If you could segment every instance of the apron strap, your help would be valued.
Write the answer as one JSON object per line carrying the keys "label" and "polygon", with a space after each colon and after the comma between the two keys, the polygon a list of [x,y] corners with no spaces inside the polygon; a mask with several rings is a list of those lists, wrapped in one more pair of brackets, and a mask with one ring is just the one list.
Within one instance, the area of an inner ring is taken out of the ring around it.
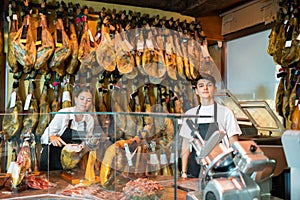
{"label": "apron strap", "polygon": [[69,119],[68,126],[68,128],[71,128],[72,120],[73,119]]}
{"label": "apron strap", "polygon": [[[218,103],[214,102],[214,122],[217,122],[217,104]],[[197,109],[196,114],[197,115],[198,115],[200,111],[201,105],[200,103]],[[196,120],[196,124],[198,124],[198,117]]]}
{"label": "apron strap", "polygon": [[217,104],[218,103],[214,102],[214,122],[217,122]]}
{"label": "apron strap", "polygon": [[[200,111],[201,105],[200,103],[197,109],[196,114],[197,115],[198,115]],[[194,124],[198,125],[198,116],[196,119],[196,123]]]}
{"label": "apron strap", "polygon": [[87,124],[85,120],[83,123],[84,123],[84,132],[86,132],[87,128]]}

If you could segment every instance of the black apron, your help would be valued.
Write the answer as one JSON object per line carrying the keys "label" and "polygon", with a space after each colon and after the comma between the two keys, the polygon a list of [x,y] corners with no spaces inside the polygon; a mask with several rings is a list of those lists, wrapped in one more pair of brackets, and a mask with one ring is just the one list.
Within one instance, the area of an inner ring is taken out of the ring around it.
{"label": "black apron", "polygon": [[[50,145],[43,145],[40,162],[40,171],[47,171],[48,169],[48,157],[49,155],[49,170],[62,170],[61,157],[61,152],[63,148],[64,147],[53,146],[52,144]],[[84,131],[78,131],[71,129],[72,120],[69,120],[68,125],[64,132],[63,133],[60,137],[65,143],[70,144],[81,144],[83,139],[85,138],[86,132],[86,123],[84,120]],[[50,152],[48,155],[48,150]]]}
{"label": "black apron", "polygon": [[[197,117],[195,125],[196,124],[198,128],[198,130],[201,136],[204,140],[208,140],[213,133],[219,129],[217,121],[217,104],[215,101],[214,106],[214,121],[211,123],[202,123],[198,124],[198,119]],[[196,162],[196,152],[193,147],[191,154],[190,152],[190,154],[188,159],[188,163],[187,176],[191,178],[198,178],[199,176],[201,166]],[[196,115],[198,115],[200,111],[201,106],[200,104],[196,112]]]}

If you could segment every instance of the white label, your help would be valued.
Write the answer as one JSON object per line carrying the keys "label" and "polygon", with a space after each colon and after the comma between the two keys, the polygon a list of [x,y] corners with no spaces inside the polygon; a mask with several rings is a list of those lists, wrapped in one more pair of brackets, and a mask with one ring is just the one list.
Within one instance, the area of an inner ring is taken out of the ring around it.
{"label": "white label", "polygon": [[182,119],[178,119],[178,124],[182,124],[183,120]]}
{"label": "white label", "polygon": [[95,37],[95,41],[98,41],[101,36],[101,34],[102,33],[98,32]]}
{"label": "white label", "polygon": [[24,110],[28,110],[29,106],[30,106],[30,102],[32,97],[32,94],[28,94],[25,101]]}
{"label": "white label", "polygon": [[296,40],[300,40],[300,34],[299,34],[296,39]]}
{"label": "white label", "polygon": [[157,155],[155,153],[151,153],[150,156],[150,164],[154,165],[159,164],[159,161]]}
{"label": "white label", "polygon": [[11,162],[7,171],[8,174],[11,174],[16,163],[15,162]]}
{"label": "white label", "polygon": [[131,152],[130,151],[127,143],[125,143],[124,145],[127,161],[129,166],[132,166],[133,165],[131,157]]}
{"label": "white label", "polygon": [[13,14],[13,20],[17,20],[18,19],[17,14]]}
{"label": "white label", "polygon": [[64,91],[62,97],[62,102],[69,101],[71,101],[70,92],[68,91]]}
{"label": "white label", "polygon": [[300,110],[300,104],[298,104],[298,110]]}
{"label": "white label", "polygon": [[11,94],[11,97],[10,108],[14,108],[15,107],[16,99],[16,93],[14,90]]}
{"label": "white label", "polygon": [[170,164],[173,164],[175,160],[175,154],[173,153],[171,153],[170,158]]}
{"label": "white label", "polygon": [[[20,165],[19,165],[16,163],[15,163],[12,170],[11,177],[12,175],[12,180],[18,180],[20,177],[21,168]],[[14,184],[14,181],[13,182]]]}
{"label": "white label", "polygon": [[94,42],[94,39],[90,30],[89,28],[88,30],[89,36],[91,41]]}
{"label": "white label", "polygon": [[140,40],[138,40],[137,45],[137,50],[143,50],[144,46],[144,42]]}
{"label": "white label", "polygon": [[149,49],[154,49],[154,47],[151,39],[146,39],[146,44]]}
{"label": "white label", "polygon": [[169,164],[168,163],[166,154],[161,154],[160,157],[160,163],[163,165]]}
{"label": "white label", "polygon": [[286,40],[285,47],[291,47],[292,45],[292,40],[288,40],[287,42]]}
{"label": "white label", "polygon": [[129,41],[125,39],[124,41],[123,41],[130,50],[134,49],[132,45],[128,42]]}

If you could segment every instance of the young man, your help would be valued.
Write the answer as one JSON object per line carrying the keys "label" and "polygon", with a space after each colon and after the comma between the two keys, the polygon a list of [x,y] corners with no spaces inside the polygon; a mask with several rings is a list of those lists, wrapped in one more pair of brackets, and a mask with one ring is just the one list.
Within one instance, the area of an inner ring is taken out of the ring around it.
{"label": "young man", "polygon": [[[211,134],[217,130],[225,131],[226,134],[223,140],[227,147],[231,146],[233,142],[238,140],[238,135],[242,134],[241,130],[235,117],[233,112],[228,108],[222,105],[218,104],[214,101],[214,96],[217,92],[216,81],[214,77],[208,74],[200,74],[198,78],[195,82],[196,89],[196,93],[200,98],[200,105],[190,109],[185,114],[189,115],[210,116],[210,117],[198,118],[194,119],[194,123],[198,125],[198,130],[203,140],[207,140]],[[182,126],[180,131],[180,135],[182,138],[182,168],[181,177],[185,178],[189,177],[199,178],[200,166],[195,160],[196,152],[194,149],[190,152],[190,140],[193,139],[192,133],[191,129],[187,123],[187,118],[184,118]]]}

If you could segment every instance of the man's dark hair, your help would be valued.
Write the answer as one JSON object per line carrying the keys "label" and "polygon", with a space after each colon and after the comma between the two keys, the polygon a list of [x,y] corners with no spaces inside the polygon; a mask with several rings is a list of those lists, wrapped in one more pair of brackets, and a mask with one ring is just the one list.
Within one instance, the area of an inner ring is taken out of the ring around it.
{"label": "man's dark hair", "polygon": [[216,79],[211,75],[207,73],[199,73],[197,77],[193,82],[192,84],[195,86],[196,86],[198,81],[201,79],[205,79],[211,81],[215,86],[216,82]]}

